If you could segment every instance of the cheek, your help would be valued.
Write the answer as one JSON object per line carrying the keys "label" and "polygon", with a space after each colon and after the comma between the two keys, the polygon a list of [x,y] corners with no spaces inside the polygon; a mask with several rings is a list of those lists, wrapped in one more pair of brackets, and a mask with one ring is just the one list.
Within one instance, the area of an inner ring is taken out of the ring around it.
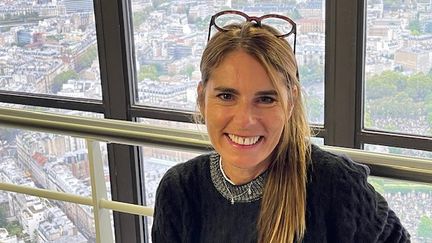
{"label": "cheek", "polygon": [[274,115],[270,116],[268,121],[271,125],[275,136],[276,136],[279,138],[281,136],[285,126],[286,122],[285,116],[283,111],[281,110],[282,111],[275,112]]}
{"label": "cheek", "polygon": [[223,112],[222,112],[215,109],[211,110],[207,110],[206,113],[205,121],[207,126],[212,128],[213,129],[222,128],[226,122],[226,118],[227,119]]}

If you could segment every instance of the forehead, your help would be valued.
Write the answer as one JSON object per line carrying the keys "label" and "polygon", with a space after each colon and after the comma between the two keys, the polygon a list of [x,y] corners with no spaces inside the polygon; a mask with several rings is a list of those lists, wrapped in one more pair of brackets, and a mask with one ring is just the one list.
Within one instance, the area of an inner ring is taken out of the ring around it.
{"label": "forehead", "polygon": [[275,88],[268,73],[264,66],[259,62],[257,58],[249,54],[243,50],[237,50],[231,52],[227,54],[217,66],[211,72],[209,80],[209,84],[214,85],[227,85],[244,87],[249,88]]}

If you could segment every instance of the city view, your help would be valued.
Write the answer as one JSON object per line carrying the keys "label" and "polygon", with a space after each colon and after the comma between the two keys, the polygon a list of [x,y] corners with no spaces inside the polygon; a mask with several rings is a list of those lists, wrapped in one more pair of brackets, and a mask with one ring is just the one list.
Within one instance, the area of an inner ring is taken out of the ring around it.
{"label": "city view", "polygon": [[[207,42],[208,26],[212,14],[225,9],[236,9],[255,16],[271,13],[287,15],[297,23],[297,37],[296,56],[310,123],[324,125],[325,0],[311,0],[262,1],[254,0],[187,0],[131,0],[131,16],[136,95],[136,105],[195,111],[196,87],[201,78],[199,68],[200,56]],[[7,91],[101,100],[102,94],[93,4],[92,0],[0,0],[0,89]],[[364,120],[365,129],[395,132],[432,137],[432,2],[428,0],[368,0],[367,4],[366,21]],[[4,182],[65,192],[85,196],[91,196],[87,149],[85,139],[14,129],[0,128],[0,181]],[[1,191],[0,196],[0,242],[95,242],[93,211],[90,207]],[[432,186],[372,177],[370,182],[388,201],[412,236],[412,242],[432,242]],[[146,205],[153,205],[157,186],[165,171],[173,165],[195,157],[195,153],[149,147],[142,147]],[[432,158],[432,152],[368,145],[365,150]],[[99,118],[97,114],[0,103],[3,106]],[[111,193],[106,144],[101,144],[107,190]],[[144,120],[139,122],[167,127],[166,122]],[[189,130],[185,124],[168,125]],[[151,228],[151,218],[147,218],[147,228]]]}

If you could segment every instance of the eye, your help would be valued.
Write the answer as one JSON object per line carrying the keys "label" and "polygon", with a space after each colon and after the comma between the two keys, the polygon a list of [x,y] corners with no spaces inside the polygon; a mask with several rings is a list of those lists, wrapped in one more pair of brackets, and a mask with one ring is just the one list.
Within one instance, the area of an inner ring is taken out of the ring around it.
{"label": "eye", "polygon": [[220,93],[222,94],[218,94],[217,97],[221,99],[221,100],[228,101],[232,100],[234,98],[232,94],[228,93]]}
{"label": "eye", "polygon": [[274,97],[268,96],[261,96],[263,97],[258,97],[258,102],[262,104],[272,104],[276,102],[276,99]]}

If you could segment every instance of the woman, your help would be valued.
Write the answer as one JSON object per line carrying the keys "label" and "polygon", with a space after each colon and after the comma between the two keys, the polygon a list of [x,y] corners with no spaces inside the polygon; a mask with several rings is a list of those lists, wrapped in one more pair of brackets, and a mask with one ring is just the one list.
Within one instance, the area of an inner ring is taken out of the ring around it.
{"label": "woman", "polygon": [[[386,202],[366,181],[368,168],[357,164],[346,158],[326,152],[310,144],[310,133],[302,101],[301,89],[297,76],[297,66],[293,51],[285,37],[295,33],[295,24],[286,17],[278,15],[267,15],[260,18],[248,16],[238,11],[224,11],[213,16],[210,26],[214,25],[219,31],[209,41],[204,51],[201,63],[202,80],[199,85],[197,103],[215,151],[175,166],[164,175],[157,192],[152,234],[153,242],[306,242],[409,242],[409,235]],[[294,26],[284,34],[260,22],[267,18],[279,18]],[[225,14],[235,14],[245,17],[245,23],[225,26],[218,25],[217,18]]]}

